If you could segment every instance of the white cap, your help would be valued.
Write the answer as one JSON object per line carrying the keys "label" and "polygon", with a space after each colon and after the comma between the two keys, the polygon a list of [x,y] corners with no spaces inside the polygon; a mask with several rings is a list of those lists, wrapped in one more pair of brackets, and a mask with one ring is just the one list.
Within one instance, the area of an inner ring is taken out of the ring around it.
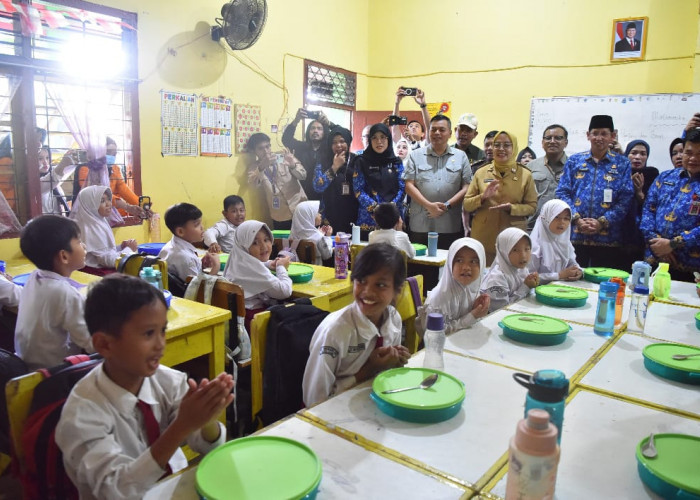
{"label": "white cap", "polygon": [[460,116],[458,121],[457,126],[464,125],[476,131],[478,124],[478,120],[475,114],[469,113],[465,113]]}

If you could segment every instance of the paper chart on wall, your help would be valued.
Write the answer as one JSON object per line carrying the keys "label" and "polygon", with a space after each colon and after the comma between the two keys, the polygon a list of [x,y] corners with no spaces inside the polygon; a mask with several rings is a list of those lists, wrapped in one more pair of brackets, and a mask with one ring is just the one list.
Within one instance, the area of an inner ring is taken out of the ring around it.
{"label": "paper chart on wall", "polygon": [[240,104],[234,106],[235,115],[236,147],[236,153],[241,153],[245,152],[245,146],[249,137],[254,133],[261,132],[261,107],[252,105]]}
{"label": "paper chart on wall", "polygon": [[206,97],[202,96],[200,103],[200,150],[202,156],[231,156],[232,100],[224,97]]}
{"label": "paper chart on wall", "polygon": [[161,151],[162,155],[196,156],[198,151],[197,122],[197,95],[161,90],[161,112],[162,142]]}

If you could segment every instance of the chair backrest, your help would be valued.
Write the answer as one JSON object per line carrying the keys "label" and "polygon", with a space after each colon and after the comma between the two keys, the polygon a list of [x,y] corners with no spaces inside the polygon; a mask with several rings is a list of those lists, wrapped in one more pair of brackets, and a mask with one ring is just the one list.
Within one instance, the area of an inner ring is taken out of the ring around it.
{"label": "chair backrest", "polygon": [[313,241],[307,240],[301,240],[298,245],[296,251],[298,257],[300,262],[310,264],[316,264],[316,245]]}
{"label": "chair backrest", "polygon": [[[212,291],[211,302],[213,306],[228,310],[230,302],[229,297],[231,294],[235,301],[235,310],[231,309],[231,313],[236,313],[236,316],[245,317],[245,311],[244,292],[240,286],[224,280],[220,279],[216,281]],[[196,298],[196,302],[204,303],[204,287],[200,286]],[[191,282],[192,278],[190,275],[187,279],[187,283]]]}
{"label": "chair backrest", "polygon": [[159,270],[161,274],[164,289],[169,289],[169,284],[167,262],[164,260],[144,254],[132,254],[125,257],[122,257],[117,260],[116,265],[118,271],[129,275],[138,277],[140,270],[144,267],[150,266]]}
{"label": "chair backrest", "polygon": [[406,334],[405,344],[411,353],[415,353],[418,349],[420,339],[416,331],[415,324],[415,320],[418,308],[422,305],[423,289],[423,275],[417,275],[408,278],[404,287],[396,302],[396,308],[401,317],[402,322],[405,328]]}
{"label": "chair backrest", "polygon": [[[6,402],[5,387],[8,382],[14,378],[27,374],[28,370],[24,361],[11,352],[0,348],[0,386],[2,390],[0,393],[0,455],[10,456],[12,447],[10,441],[10,435],[9,414]],[[0,460],[0,475],[8,463],[8,460]]]}

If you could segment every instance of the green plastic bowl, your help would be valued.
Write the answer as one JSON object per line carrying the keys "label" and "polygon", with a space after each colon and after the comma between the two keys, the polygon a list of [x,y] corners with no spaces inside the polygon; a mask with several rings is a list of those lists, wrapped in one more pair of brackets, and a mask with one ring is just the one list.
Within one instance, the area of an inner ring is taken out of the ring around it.
{"label": "green plastic bowl", "polygon": [[555,307],[570,308],[582,307],[586,304],[588,297],[588,293],[584,290],[567,286],[549,284],[536,287],[535,292],[536,300],[541,303]]}
{"label": "green plastic bowl", "polygon": [[228,261],[229,257],[230,254],[225,253],[221,253],[220,255],[219,253],[220,265],[220,270],[223,271]]}
{"label": "green plastic bowl", "polygon": [[616,269],[601,267],[589,267],[584,270],[584,280],[595,283],[601,283],[609,280],[610,278],[617,277],[622,278],[625,282],[630,277],[628,272]]}
{"label": "green plastic bowl", "polygon": [[427,253],[427,246],[422,244],[416,243],[412,243],[412,245],[415,251],[416,256],[425,256]]}
{"label": "green plastic bowl", "polygon": [[[291,263],[288,269],[288,274],[291,279],[293,283],[302,283],[309,282],[313,278],[314,270],[311,266],[303,264]],[[274,270],[272,270],[272,274],[276,274]]]}
{"label": "green plastic bowl", "polygon": [[209,500],[217,500],[235,498],[239,500],[276,499],[315,499],[321,481],[322,469],[320,460],[308,446],[287,438],[272,436],[251,436],[231,441],[211,451],[203,458],[196,471],[196,489],[201,498]]}
{"label": "green plastic bowl", "polygon": [[[466,392],[463,382],[451,375],[440,371],[422,368],[411,368],[403,367],[385,371],[381,373],[374,379],[370,396],[382,412],[392,417],[400,420],[418,423],[433,423],[445,421],[453,417],[459,412],[465,397]],[[427,389],[419,389],[384,395],[383,391],[399,388],[417,386],[428,376],[433,373],[438,373],[438,379],[433,386]]]}
{"label": "green plastic bowl", "polygon": [[272,230],[273,238],[278,238],[280,239],[289,238],[291,230]]}
{"label": "green plastic bowl", "polygon": [[700,329],[700,312],[699,312],[695,314],[695,324],[697,329]]}
{"label": "green plastic bowl", "polygon": [[[683,360],[676,360],[672,359],[672,355],[677,354],[696,354],[700,353],[700,348],[692,346],[687,346],[679,344],[665,343],[655,343],[647,346],[643,349],[644,365],[647,370],[654,374],[667,379],[683,383],[695,385],[700,385],[700,356]],[[698,465],[700,471],[700,462]]]}
{"label": "green plastic bowl", "polygon": [[546,346],[562,344],[566,339],[568,333],[572,328],[569,324],[561,320],[541,315],[520,313],[507,316],[502,319],[498,324],[503,330],[504,335],[511,339],[522,343]]}
{"label": "green plastic bowl", "polygon": [[648,436],[641,440],[636,447],[636,457],[638,465],[638,472],[641,479],[652,491],[665,499],[692,500],[700,500],[700,475],[698,471],[700,467],[700,437],[680,434],[655,434],[654,443],[658,453],[655,458],[644,457],[641,452],[642,448],[648,440]]}

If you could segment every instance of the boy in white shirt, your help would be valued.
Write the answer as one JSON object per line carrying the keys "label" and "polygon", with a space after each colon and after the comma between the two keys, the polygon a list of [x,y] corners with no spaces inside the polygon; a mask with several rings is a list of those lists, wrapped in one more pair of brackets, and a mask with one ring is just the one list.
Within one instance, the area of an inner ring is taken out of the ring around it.
{"label": "boy in white shirt", "polygon": [[369,244],[386,243],[399,249],[405,252],[409,259],[413,259],[416,255],[413,247],[407,234],[401,230],[403,223],[398,208],[394,203],[385,202],[379,204],[375,209],[373,213],[375,221],[380,229],[370,232],[369,237]]}
{"label": "boy in white shirt", "polygon": [[215,419],[233,400],[233,378],[224,373],[210,381],[204,379],[198,384],[184,373],[159,365],[166,343],[167,312],[165,300],[161,292],[143,280],[123,274],[113,274],[92,285],[86,302],[85,319],[97,351],[105,360],[77,383],[66,401],[55,433],[57,445],[61,448],[66,472],[78,489],[81,499],[121,499],[142,498],[145,492],[170,469],[175,473],[188,465],[180,446],[185,440],[194,451],[205,453],[225,442],[225,427]]}
{"label": "boy in white shirt", "polygon": [[93,353],[93,348],[83,315],[84,298],[78,290],[83,286],[70,279],[72,272],[85,267],[86,250],[81,240],[79,228],[73,220],[55,215],[42,215],[32,220],[23,228],[20,238],[20,247],[25,256],[37,267],[25,284],[19,306],[15,337],[15,351],[25,362],[30,370],[53,366],[62,362],[65,357],[79,353],[83,350]]}
{"label": "boy in white shirt", "polygon": [[246,211],[245,204],[242,198],[236,195],[228,195],[223,201],[224,209],[221,214],[225,217],[204,232],[204,242],[210,251],[219,253],[223,252],[230,253],[233,243],[236,228],[246,219]]}
{"label": "boy in white shirt", "polygon": [[210,252],[206,253],[204,257],[200,259],[193,244],[202,241],[203,237],[202,218],[202,212],[194,205],[187,203],[180,203],[170,207],[165,214],[165,224],[173,234],[172,238],[161,250],[158,257],[166,261],[168,266],[168,272],[174,274],[184,281],[189,276],[196,276],[205,268],[210,268],[209,274],[217,275],[220,268],[220,261],[218,256]]}

